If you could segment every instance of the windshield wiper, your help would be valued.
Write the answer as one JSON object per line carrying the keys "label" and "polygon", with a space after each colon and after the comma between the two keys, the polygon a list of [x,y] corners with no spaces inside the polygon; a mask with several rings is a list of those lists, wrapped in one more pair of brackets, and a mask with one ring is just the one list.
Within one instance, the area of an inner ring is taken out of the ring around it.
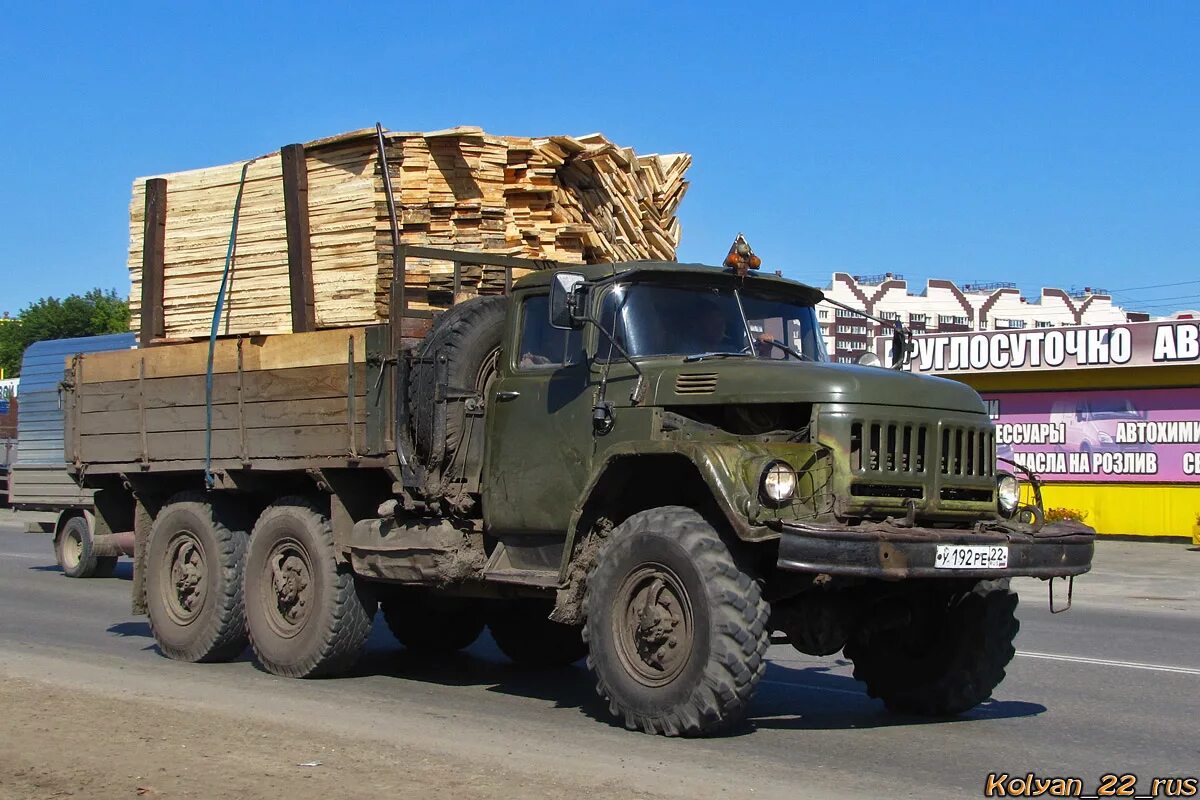
{"label": "windshield wiper", "polygon": [[815,359],[777,340],[764,338],[757,341],[762,344],[770,345],[778,348],[800,361],[806,361],[815,362]]}
{"label": "windshield wiper", "polygon": [[719,351],[710,351],[689,355],[684,357],[684,362],[687,363],[700,361],[708,358],[727,357],[753,357],[751,353],[741,352]]}

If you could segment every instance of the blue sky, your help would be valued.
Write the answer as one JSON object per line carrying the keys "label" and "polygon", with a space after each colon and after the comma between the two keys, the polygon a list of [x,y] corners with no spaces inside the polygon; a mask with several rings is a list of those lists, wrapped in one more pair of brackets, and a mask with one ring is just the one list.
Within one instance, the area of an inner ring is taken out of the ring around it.
{"label": "blue sky", "polygon": [[1107,287],[1126,303],[1160,312],[1200,302],[1200,4],[1183,2],[927,3],[619,3],[354,4],[312,3],[119,3],[86,5],[8,4],[0,31],[0,176],[2,310],[15,312],[33,299],[101,286],[126,291],[127,205],[135,176],[222,163],[380,121],[391,129],[426,130],[473,123],[501,135],[603,132],[640,152],[692,152],[691,192],[682,207],[682,260],[716,261],[742,230],[770,267],[823,286],[832,271],[901,273],[920,286],[927,277],[1015,281],[1028,293],[1046,285]]}

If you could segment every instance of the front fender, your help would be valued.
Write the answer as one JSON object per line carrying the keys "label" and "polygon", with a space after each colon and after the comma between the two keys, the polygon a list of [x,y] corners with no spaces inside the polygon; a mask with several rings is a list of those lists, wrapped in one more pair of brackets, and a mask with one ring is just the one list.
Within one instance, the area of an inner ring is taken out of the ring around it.
{"label": "front fender", "polygon": [[[827,470],[824,464],[829,452],[819,444],[730,441],[670,441],[629,442],[613,445],[595,467],[572,516],[569,531],[568,554],[586,509],[596,500],[596,492],[613,470],[623,469],[633,459],[670,459],[690,465],[737,536],[742,540],[755,541],[777,538],[778,532],[767,526],[766,522],[786,518],[812,516],[816,509],[798,501],[782,509],[765,508],[759,499],[759,482],[765,466],[774,459],[787,460],[798,472],[802,489],[808,483],[810,491],[798,491],[798,497],[818,504],[818,481],[814,474],[824,474]],[[814,471],[811,465],[820,461],[822,466]]]}

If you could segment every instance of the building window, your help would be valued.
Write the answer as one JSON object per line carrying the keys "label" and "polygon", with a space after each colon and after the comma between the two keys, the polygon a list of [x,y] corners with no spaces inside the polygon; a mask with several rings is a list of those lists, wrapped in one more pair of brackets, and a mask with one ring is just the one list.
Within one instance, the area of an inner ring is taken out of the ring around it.
{"label": "building window", "polygon": [[970,324],[965,316],[945,315],[938,315],[938,321],[939,325],[961,325],[965,326]]}
{"label": "building window", "polygon": [[827,320],[829,317],[829,313],[827,309],[819,309],[819,318],[822,320]]}
{"label": "building window", "polygon": [[913,313],[909,314],[909,324],[925,324],[927,321],[927,315],[922,313]]}
{"label": "building window", "polygon": [[891,320],[895,321],[899,320],[900,316],[898,312],[881,311],[878,316],[883,319]]}
{"label": "building window", "polygon": [[1027,324],[1025,320],[1015,319],[997,319],[995,323],[996,329],[1018,329],[1025,328]]}
{"label": "building window", "polygon": [[868,328],[864,326],[838,324],[836,328],[837,333],[857,335],[865,336],[869,334]]}
{"label": "building window", "polygon": [[1053,322],[1049,321],[1039,320],[1035,322],[1035,327],[1040,328],[1049,328],[1053,327]]}
{"label": "building window", "polygon": [[856,318],[861,319],[860,315],[852,311],[846,309],[838,308],[836,311],[836,316],[840,318]]}

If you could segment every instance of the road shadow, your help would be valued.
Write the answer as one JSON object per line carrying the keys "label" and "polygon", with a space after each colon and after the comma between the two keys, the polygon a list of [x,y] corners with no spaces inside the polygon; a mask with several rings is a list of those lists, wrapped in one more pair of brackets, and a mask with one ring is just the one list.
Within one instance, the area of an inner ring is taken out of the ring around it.
{"label": "road shadow", "polygon": [[152,633],[149,625],[147,621],[139,620],[137,621],[128,621],[114,624],[105,629],[109,633],[121,637],[139,637],[152,638]]}
{"label": "road shadow", "polygon": [[480,687],[488,691],[550,702],[557,708],[573,708],[609,724],[617,724],[608,714],[606,705],[596,693],[593,682],[582,660],[566,667],[534,668],[514,664],[504,657],[486,630],[466,651],[442,655],[413,652],[397,643],[379,617],[372,632],[367,650],[355,669],[355,676],[382,676],[454,687]]}
{"label": "road shadow", "polygon": [[[132,577],[133,565],[131,560],[122,559],[118,561],[110,575],[100,577],[78,578],[72,580],[120,580],[131,581]],[[61,567],[56,564],[47,564],[28,567],[30,571],[46,572],[51,573],[62,573]]]}
{"label": "road shadow", "polygon": [[[931,717],[892,713],[886,710],[882,702],[869,697],[863,684],[846,675],[832,673],[830,665],[794,668],[770,662],[748,713],[748,724],[757,728],[804,730],[862,729],[969,722],[1034,716],[1048,710],[1042,704],[1017,700],[989,700],[964,714],[955,716]],[[838,658],[834,664],[848,664]]]}
{"label": "road shadow", "polygon": [[[808,730],[864,729],[1006,719],[1034,716],[1048,710],[1041,704],[1016,700],[990,700],[965,714],[953,717],[924,717],[887,712],[881,701],[869,698],[862,684],[850,677],[832,672],[832,666],[848,663],[831,659],[831,665],[797,668],[770,662],[744,722],[723,734],[727,737],[747,735],[758,729]],[[555,708],[571,708],[613,727],[622,727],[596,692],[594,680],[581,661],[566,668],[534,669],[514,665],[505,658],[486,632],[466,651],[442,656],[414,653],[397,644],[384,625],[377,624],[371,635],[367,651],[354,673],[361,676],[384,676],[445,686],[477,686],[490,691],[554,703]]]}

